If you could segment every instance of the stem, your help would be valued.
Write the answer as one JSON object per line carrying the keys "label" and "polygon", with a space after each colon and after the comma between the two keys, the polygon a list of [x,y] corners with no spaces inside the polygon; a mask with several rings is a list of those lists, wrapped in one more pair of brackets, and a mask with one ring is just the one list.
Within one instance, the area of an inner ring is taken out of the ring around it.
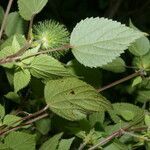
{"label": "stem", "polygon": [[48,116],[47,112],[46,114],[41,114],[43,115],[39,116],[38,117],[31,120],[23,124],[12,128],[6,131],[1,134],[0,135],[3,136],[13,131],[15,131],[25,126],[27,126],[39,120]]}
{"label": "stem", "polygon": [[35,56],[42,54],[46,54],[46,53],[54,51],[58,51],[63,50],[68,48],[72,48],[72,46],[70,45],[64,45],[64,46],[57,48],[55,48],[43,51],[40,51],[34,54],[32,54],[28,56],[23,58],[20,56],[11,57],[12,55],[9,56],[5,58],[0,59],[0,65],[13,62],[14,61],[22,60]]}
{"label": "stem", "polygon": [[81,143],[80,148],[79,146],[78,150],[84,150],[82,149],[86,146],[87,142],[83,142],[85,143]]}
{"label": "stem", "polygon": [[100,146],[102,146],[106,144],[113,139],[117,137],[119,137],[128,132],[125,131],[142,131],[147,129],[147,127],[134,128],[130,130],[128,130],[132,127],[130,126],[126,126],[128,127],[122,128],[114,132],[103,140],[101,141],[97,144],[88,149],[89,150],[94,150]]}
{"label": "stem", "polygon": [[30,41],[31,39],[31,32],[33,24],[33,22],[35,15],[32,15],[29,25],[28,34],[27,41]]}
{"label": "stem", "polygon": [[[2,130],[1,129],[0,135],[3,135],[3,133],[7,132],[7,128],[9,131],[9,127],[16,124],[16,123],[28,120],[29,119],[30,119],[39,115],[46,111],[48,109],[48,105],[46,106],[42,109],[37,112],[34,113],[20,119],[15,122],[14,122],[10,125],[6,127]],[[35,119],[36,118],[34,118],[34,119]]]}
{"label": "stem", "polygon": [[133,78],[142,74],[141,71],[138,71],[128,76],[114,82],[101,88],[96,91],[101,92],[114,86],[124,82]]}
{"label": "stem", "polygon": [[8,15],[12,5],[13,1],[14,0],[9,0],[6,11],[4,17],[1,27],[0,32],[0,40],[2,37],[3,31],[4,31],[7,19]]}

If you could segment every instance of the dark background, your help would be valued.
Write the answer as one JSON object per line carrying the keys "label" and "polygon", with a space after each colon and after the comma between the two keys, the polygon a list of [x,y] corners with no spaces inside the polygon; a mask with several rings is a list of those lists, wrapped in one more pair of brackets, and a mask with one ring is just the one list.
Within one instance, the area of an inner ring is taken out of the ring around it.
{"label": "dark background", "polygon": [[[71,32],[72,29],[76,24],[78,22],[82,19],[93,16],[94,17],[98,16],[101,17],[113,18],[114,19],[122,22],[128,24],[129,17],[130,18],[131,18],[134,24],[140,29],[149,33],[150,31],[150,0],[49,0],[47,5],[46,6],[40,14],[36,16],[35,22],[41,20],[50,19],[54,19],[65,24]],[[9,0],[1,0],[0,3],[5,9]],[[13,11],[17,10],[17,0],[14,0],[13,5],[11,11]]]}

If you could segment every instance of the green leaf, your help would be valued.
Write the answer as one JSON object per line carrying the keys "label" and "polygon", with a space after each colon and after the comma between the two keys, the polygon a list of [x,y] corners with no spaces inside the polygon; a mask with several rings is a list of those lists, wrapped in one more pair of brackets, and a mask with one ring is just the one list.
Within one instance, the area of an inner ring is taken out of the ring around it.
{"label": "green leaf", "polygon": [[97,123],[103,124],[105,115],[104,116],[104,112],[96,112],[98,113],[94,113],[89,116],[89,120],[92,127]]}
{"label": "green leaf", "polygon": [[31,76],[29,71],[26,69],[24,70],[20,70],[16,72],[15,71],[14,78],[14,89],[16,93],[20,90],[27,86],[29,84]]}
{"label": "green leaf", "polygon": [[42,119],[38,121],[36,121],[35,125],[36,123],[36,129],[41,133],[44,135],[48,133],[50,131],[51,127],[51,120],[49,118],[46,118]]}
{"label": "green leaf", "polygon": [[[22,118],[14,115],[9,115],[11,114],[5,116],[3,121],[3,125],[11,126],[12,127],[20,124],[20,122],[15,123],[17,121]],[[13,124],[14,122],[15,124]]]}
{"label": "green leaf", "polygon": [[109,63],[106,65],[105,65],[101,67],[105,70],[111,71],[117,73],[121,73],[125,71],[126,70],[125,67],[125,63],[123,59],[119,57],[117,58],[110,63]]}
{"label": "green leaf", "polygon": [[112,119],[115,123],[117,123],[121,121],[124,122],[124,118],[125,120],[126,121],[130,121],[130,124],[137,124],[144,120],[144,113],[143,109],[141,109],[135,105],[127,103],[114,103],[113,106],[114,109],[110,110],[109,113]]}
{"label": "green leaf", "polygon": [[4,15],[4,11],[2,7],[0,5],[0,25],[2,23]]}
{"label": "green leaf", "polygon": [[[36,56],[30,57],[28,56],[30,56],[38,52],[38,51],[40,47],[41,46],[37,46],[37,47],[27,50],[21,57],[22,61],[21,62],[25,64],[30,64],[33,60],[35,57]],[[27,58],[28,57],[30,58]]]}
{"label": "green leaf", "polygon": [[5,48],[7,46],[12,46],[12,43],[15,36],[17,40],[21,48],[22,47],[25,45],[26,41],[25,36],[20,34],[16,34],[16,35],[10,37],[6,40],[5,40],[3,44],[1,45],[0,46],[1,49]]}
{"label": "green leaf", "polygon": [[27,149],[31,150],[35,150],[35,136],[27,133],[19,132],[12,132],[7,136],[6,137],[4,141],[6,142],[4,142],[6,146],[7,146],[13,150],[29,150]]}
{"label": "green leaf", "polygon": [[[147,37],[145,37],[145,36],[141,38],[136,40],[129,48],[129,50],[133,55],[137,56],[141,56],[146,54],[150,49],[150,43]],[[130,27],[134,28],[132,29],[138,30],[133,24],[130,20]]]}
{"label": "green leaf", "polygon": [[[13,38],[11,46],[7,46],[3,49],[0,51],[0,59],[5,58],[16,53],[19,49],[20,51],[20,45],[18,41],[17,40],[16,36],[13,36]],[[10,62],[12,63],[7,63],[1,66],[3,66],[7,68],[12,68],[14,66],[14,62]]]}
{"label": "green leaf", "polygon": [[129,121],[133,119],[134,117],[134,112],[127,110],[122,110],[124,111],[120,111],[120,115],[127,121]]}
{"label": "green leaf", "polygon": [[57,150],[70,150],[71,145],[74,139],[75,138],[70,138],[72,139],[62,139],[60,142]]}
{"label": "green leaf", "polygon": [[6,26],[5,31],[5,32],[7,36],[11,36],[17,33],[20,34],[24,34],[25,28],[25,22],[20,16],[17,12],[13,12],[9,14],[8,17]]}
{"label": "green leaf", "polygon": [[150,60],[149,62],[150,58],[150,52],[145,55],[140,57],[135,57],[133,61],[133,65],[139,68],[145,69],[146,71],[150,71]]}
{"label": "green leaf", "polygon": [[142,82],[142,78],[143,77],[139,76],[137,77],[133,80],[132,87],[134,87]]}
{"label": "green leaf", "polygon": [[58,115],[62,117],[72,121],[74,120],[78,120],[82,119],[86,117],[86,114],[88,114],[92,112],[99,112],[104,111],[107,109],[111,109],[111,105],[102,95],[98,94],[94,88],[82,81],[76,78],[62,78],[64,79],[52,80],[48,82],[47,82],[44,93],[45,95],[46,102],[49,106],[52,111]]}
{"label": "green leaf", "polygon": [[5,95],[4,95],[6,98],[11,100],[17,103],[20,103],[20,96],[16,93],[14,92],[10,92],[8,93]]}
{"label": "green leaf", "polygon": [[98,68],[92,68],[86,67],[78,62],[77,60],[72,60],[67,63],[67,68],[70,72],[76,76],[79,76],[81,79],[82,80],[86,82],[96,88],[99,88],[102,82],[102,73],[100,69]]}
{"label": "green leaf", "polygon": [[150,127],[150,115],[146,114],[145,117],[145,122],[146,126]]}
{"label": "green leaf", "polygon": [[123,25],[121,23],[104,18],[100,18],[96,17],[97,18],[88,18],[78,23],[71,34],[71,38],[70,43],[73,47],[72,51],[75,57],[80,63],[90,67],[100,67],[107,64],[107,63],[111,62],[127,49],[130,44],[134,42],[137,38],[143,37],[143,33],[130,28]]}
{"label": "green leaf", "polygon": [[0,120],[4,117],[5,113],[5,111],[4,107],[0,104]]}
{"label": "green leaf", "polygon": [[136,100],[143,103],[148,102],[150,102],[150,90],[139,90],[137,94],[137,96]]}
{"label": "green leaf", "polygon": [[48,1],[49,0],[29,0],[31,1],[23,0],[18,0],[18,4],[19,10],[20,15],[26,20],[30,20],[32,16],[37,14],[41,11]]}
{"label": "green leaf", "polygon": [[30,66],[29,66],[31,74],[35,77],[38,78],[47,79],[51,79],[59,77],[67,76],[71,76],[71,72],[70,74],[67,69],[57,60],[50,56],[46,55],[42,55],[35,57]]}
{"label": "green leaf", "polygon": [[53,137],[48,140],[41,146],[39,150],[56,150],[57,147],[59,143],[59,141],[61,138],[63,133],[60,133],[53,136]]}

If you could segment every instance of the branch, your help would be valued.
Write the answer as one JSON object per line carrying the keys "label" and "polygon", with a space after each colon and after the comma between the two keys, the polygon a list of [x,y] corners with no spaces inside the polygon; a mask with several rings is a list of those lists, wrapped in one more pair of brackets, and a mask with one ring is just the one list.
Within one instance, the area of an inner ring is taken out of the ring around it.
{"label": "branch", "polygon": [[3,31],[4,31],[7,19],[8,15],[12,5],[13,1],[14,0],[9,0],[6,11],[4,17],[1,27],[0,32],[0,40],[2,37]]}
{"label": "branch", "polygon": [[[132,127],[130,126],[126,126],[128,127],[122,128],[114,132],[103,140],[101,141],[97,144],[88,149],[89,150],[94,150],[100,146],[102,146],[106,144],[113,139],[117,137],[123,136],[121,135],[128,133],[125,131],[142,131],[147,129],[147,127],[133,128],[135,129],[128,130]],[[132,136],[131,133],[130,135]]]}
{"label": "branch", "polygon": [[[36,119],[40,117],[38,116],[42,114],[43,116],[44,114],[43,113],[49,108],[47,104],[44,108],[32,114],[29,114],[29,115],[22,118],[14,122],[8,126],[4,128],[2,128],[4,129],[0,131],[0,136],[1,136],[8,131],[11,130],[9,127],[14,125],[19,122],[23,122],[23,121],[29,120],[28,122],[24,123],[25,124],[27,125],[28,124],[31,122],[33,122],[34,119],[36,122]],[[30,118],[34,118],[33,120],[30,120],[28,119],[32,119]],[[36,118],[33,117],[37,117],[37,118]]]}
{"label": "branch", "polygon": [[101,88],[96,91],[101,92],[112,87],[114,87],[114,86],[124,82],[133,78],[140,75],[143,75],[143,72],[140,70],[128,76],[114,82]]}
{"label": "branch", "polygon": [[31,120],[23,124],[12,128],[2,133],[1,136],[3,136],[13,131],[15,131],[25,126],[27,126],[35,122],[48,116],[47,112],[46,114],[43,114],[39,116],[38,117]]}
{"label": "branch", "polygon": [[30,41],[31,39],[31,32],[33,24],[33,20],[34,20],[35,15],[36,14],[32,15],[29,25],[28,34],[27,41]]}
{"label": "branch", "polygon": [[15,61],[22,60],[35,56],[42,54],[45,54],[49,52],[58,51],[70,48],[72,48],[72,46],[70,45],[64,45],[64,46],[57,48],[55,48],[43,51],[40,51],[34,54],[32,54],[28,56],[23,58],[20,56],[18,56],[12,57],[12,55],[5,58],[0,59],[0,65],[13,62]]}

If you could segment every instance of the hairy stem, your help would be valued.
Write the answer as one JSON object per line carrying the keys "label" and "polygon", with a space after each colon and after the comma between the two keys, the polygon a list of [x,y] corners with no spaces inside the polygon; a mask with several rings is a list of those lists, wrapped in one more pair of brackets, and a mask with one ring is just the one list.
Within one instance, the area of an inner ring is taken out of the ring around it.
{"label": "hairy stem", "polygon": [[29,25],[28,34],[27,41],[30,41],[31,39],[31,32],[33,24],[33,22],[35,15],[32,15]]}
{"label": "hairy stem", "polygon": [[2,38],[3,32],[5,28],[6,23],[8,16],[10,10],[13,2],[13,0],[9,0],[5,14],[3,20],[0,31],[0,40]]}

